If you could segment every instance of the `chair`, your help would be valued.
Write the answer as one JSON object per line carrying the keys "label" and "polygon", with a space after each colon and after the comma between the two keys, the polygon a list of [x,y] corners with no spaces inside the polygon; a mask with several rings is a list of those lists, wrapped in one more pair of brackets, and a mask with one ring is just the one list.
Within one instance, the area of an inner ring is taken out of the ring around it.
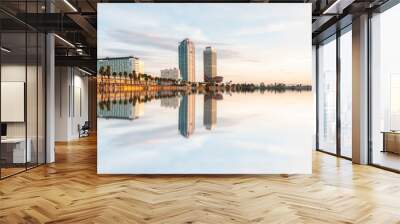
{"label": "chair", "polygon": [[78,125],[79,137],[79,138],[83,137],[87,137],[89,134],[90,125],[89,121],[85,121],[85,122],[80,128],[80,125]]}

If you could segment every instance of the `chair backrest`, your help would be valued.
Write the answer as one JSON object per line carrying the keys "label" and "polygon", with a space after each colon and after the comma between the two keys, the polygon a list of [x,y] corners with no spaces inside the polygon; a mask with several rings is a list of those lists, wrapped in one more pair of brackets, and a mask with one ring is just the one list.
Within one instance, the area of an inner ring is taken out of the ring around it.
{"label": "chair backrest", "polygon": [[84,128],[89,129],[90,128],[90,124],[89,121],[85,121],[84,125],[81,127]]}

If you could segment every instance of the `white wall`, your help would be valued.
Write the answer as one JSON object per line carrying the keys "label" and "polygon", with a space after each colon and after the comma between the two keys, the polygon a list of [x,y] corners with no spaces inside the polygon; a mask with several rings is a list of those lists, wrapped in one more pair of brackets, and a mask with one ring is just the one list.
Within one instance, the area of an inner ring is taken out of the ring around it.
{"label": "white wall", "polygon": [[[13,64],[4,64],[1,68],[1,81],[7,82],[11,81],[26,82],[25,78],[26,74],[26,69],[25,65]],[[25,122],[7,122],[7,133],[8,137],[25,137]],[[28,74],[35,72],[36,74],[36,67],[28,66],[27,68]],[[36,89],[31,93],[29,92],[30,88],[28,90],[27,97],[36,97]],[[34,114],[28,113],[28,121],[36,120],[36,117],[29,117]],[[27,99],[28,102],[32,102],[32,99]],[[32,125],[28,125],[28,128],[34,126]],[[7,110],[7,108],[2,108],[2,110]],[[36,82],[30,84],[36,85]],[[36,114],[33,115],[36,116]]]}
{"label": "white wall", "polygon": [[[28,65],[26,68],[25,64],[12,63],[8,64],[2,64],[1,69],[1,82],[22,82],[26,83],[26,108],[25,105],[21,108],[21,112],[26,114],[26,120],[19,122],[7,122],[7,137],[12,138],[24,138],[25,134],[29,140],[32,153],[33,162],[36,162],[36,158],[39,158],[39,163],[43,163],[44,159],[45,141],[44,137],[45,133],[44,128],[45,124],[44,117],[44,83],[42,69],[39,65],[39,67]],[[11,108],[0,108],[3,112],[7,111],[12,113]],[[38,152],[40,156],[36,156]],[[7,97],[6,95],[1,97]]]}
{"label": "white wall", "polygon": [[55,70],[55,141],[66,141],[68,138],[68,126],[69,108],[69,94],[68,96],[70,82],[69,69],[66,67],[56,67]]}
{"label": "white wall", "polygon": [[[6,108],[3,110],[1,110],[1,122],[24,122],[25,120],[24,116],[25,108],[25,82],[5,82],[1,81],[1,108]],[[36,109],[36,104],[35,107]]]}
{"label": "white wall", "polygon": [[82,75],[85,75],[75,68],[69,67],[56,67],[55,100],[55,141],[68,141],[79,138],[78,125],[83,125],[88,119],[88,78]]}
{"label": "white wall", "polygon": [[74,108],[72,108],[72,114],[73,119],[71,119],[71,135],[75,138],[79,137],[78,126],[79,125],[83,125],[85,121],[88,121],[88,78],[80,75],[81,73],[78,75],[74,74],[74,97],[73,95],[74,101]]}

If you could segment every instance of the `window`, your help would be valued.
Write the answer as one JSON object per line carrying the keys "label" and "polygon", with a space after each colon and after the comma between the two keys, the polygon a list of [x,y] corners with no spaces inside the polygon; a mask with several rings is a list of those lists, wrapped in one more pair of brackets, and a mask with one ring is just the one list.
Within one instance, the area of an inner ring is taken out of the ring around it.
{"label": "window", "polygon": [[[11,175],[18,173],[45,163],[45,55],[45,35],[21,22],[16,21],[7,15],[0,13],[0,17],[6,18],[14,22],[11,30],[6,23],[0,24],[0,44],[1,48],[0,67],[0,81],[1,99],[0,111],[3,116],[1,116],[2,136],[0,147],[0,178],[4,178]],[[37,13],[42,12],[43,1],[37,1],[33,2],[18,2],[18,13]],[[0,6],[11,4],[15,6],[16,2],[1,2]],[[9,99],[13,96],[14,101]],[[14,110],[9,109],[12,106]]]}
{"label": "window", "polygon": [[340,38],[340,123],[340,150],[341,156],[352,158],[352,37],[351,26],[342,31]]}
{"label": "window", "polygon": [[370,132],[371,132],[372,147],[371,160],[373,164],[397,170],[400,170],[400,90],[400,65],[399,61],[400,43],[400,34],[397,29],[400,18],[400,5],[397,5],[384,12],[373,16],[371,20],[372,44],[372,62],[371,85],[371,112],[370,114],[372,123]]}
{"label": "window", "polygon": [[334,36],[319,46],[318,51],[318,124],[318,149],[324,151],[332,153],[336,153],[336,83],[336,36]]}

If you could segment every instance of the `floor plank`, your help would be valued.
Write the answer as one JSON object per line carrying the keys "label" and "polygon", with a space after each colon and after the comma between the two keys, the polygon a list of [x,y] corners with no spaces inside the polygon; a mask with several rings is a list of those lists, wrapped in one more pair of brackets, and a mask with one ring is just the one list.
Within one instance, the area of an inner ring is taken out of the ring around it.
{"label": "floor plank", "polygon": [[111,175],[100,176],[96,174],[96,137],[91,137],[66,144],[56,144],[56,163],[40,167],[0,181],[0,223],[400,223],[400,175],[368,166],[354,165],[349,161],[317,152],[313,152],[313,175],[204,175],[200,176],[182,175],[177,176],[171,175],[147,176]]}

